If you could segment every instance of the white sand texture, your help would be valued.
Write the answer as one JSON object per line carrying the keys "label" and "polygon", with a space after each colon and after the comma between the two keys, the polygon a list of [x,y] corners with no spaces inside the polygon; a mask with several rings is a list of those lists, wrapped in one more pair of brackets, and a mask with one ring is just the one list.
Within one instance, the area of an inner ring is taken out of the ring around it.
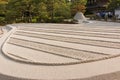
{"label": "white sand texture", "polygon": [[3,29],[8,29],[7,32],[0,37],[0,80],[120,80],[120,48],[120,30],[119,23],[105,22],[100,22],[94,21],[93,23],[81,24],[18,24],[8,25]]}

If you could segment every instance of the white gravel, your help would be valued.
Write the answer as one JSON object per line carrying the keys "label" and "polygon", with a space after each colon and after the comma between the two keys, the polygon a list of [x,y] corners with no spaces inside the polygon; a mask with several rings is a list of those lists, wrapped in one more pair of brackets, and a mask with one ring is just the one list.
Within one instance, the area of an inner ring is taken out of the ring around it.
{"label": "white gravel", "polygon": [[[87,63],[67,65],[63,65],[59,66],[51,65],[48,66],[44,65],[36,65],[27,63],[21,63],[21,62],[10,59],[4,55],[1,51],[0,54],[0,74],[0,79],[3,80],[32,80],[30,79],[37,80],[70,80],[109,80],[119,80],[120,78],[118,77],[120,69],[120,56],[119,58],[120,53],[119,44],[120,34],[120,30],[119,23],[96,22],[95,22],[94,23],[84,24],[15,24],[13,25],[20,26],[25,26],[24,28],[20,27],[15,34],[11,34],[11,38],[3,45],[2,44],[3,39],[0,38],[1,42],[0,40],[1,45],[7,53],[17,59],[25,60],[26,59],[34,62],[45,63],[49,62],[50,63],[62,63],[60,62],[66,63],[73,62],[96,59],[111,56],[117,56],[107,59],[102,59],[98,61],[89,62]],[[46,33],[47,34],[33,34],[31,33],[36,32],[41,33],[39,32]],[[32,32],[30,33],[24,33],[22,32],[27,31]],[[79,38],[72,37],[74,36],[78,37],[79,35]],[[66,37],[64,36],[60,36],[61,35],[66,35]],[[59,34],[59,36],[58,36],[54,34]],[[17,77],[18,78],[13,78],[13,77]],[[51,33],[53,34],[55,35],[51,35]],[[101,42],[99,41],[101,38]],[[31,28],[28,27],[30,26]],[[71,37],[69,36],[72,35]],[[5,76],[8,75],[10,76]]]}

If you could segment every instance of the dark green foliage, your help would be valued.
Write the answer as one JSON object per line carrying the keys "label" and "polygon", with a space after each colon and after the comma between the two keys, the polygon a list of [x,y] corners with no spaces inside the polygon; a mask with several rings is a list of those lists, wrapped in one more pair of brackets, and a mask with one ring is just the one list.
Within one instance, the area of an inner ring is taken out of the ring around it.
{"label": "dark green foliage", "polygon": [[[72,2],[70,2],[67,0],[6,0],[2,2],[0,2],[0,12],[1,22],[3,21],[4,22],[8,23],[25,22],[35,22],[33,23],[38,22],[55,22],[55,23],[59,22],[63,22],[65,18],[66,19],[69,19],[74,16],[71,16],[71,10],[72,12],[71,7],[73,6]],[[86,2],[86,0],[79,0],[79,5],[85,6]],[[76,2],[74,5],[75,6]],[[2,19],[3,18],[5,19]]]}
{"label": "dark green foliage", "polygon": [[120,0],[109,0],[108,7],[109,10],[113,10],[119,7],[120,7]]}
{"label": "dark green foliage", "polygon": [[0,24],[2,25],[6,24],[5,19],[4,17],[0,17]]}

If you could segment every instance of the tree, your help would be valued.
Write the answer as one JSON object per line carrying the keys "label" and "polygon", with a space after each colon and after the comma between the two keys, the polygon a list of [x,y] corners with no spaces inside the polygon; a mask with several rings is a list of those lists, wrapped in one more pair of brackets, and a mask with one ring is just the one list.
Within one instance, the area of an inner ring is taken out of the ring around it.
{"label": "tree", "polygon": [[[20,21],[31,22],[32,21],[32,17],[33,11],[35,7],[34,8],[33,3],[34,5],[33,0],[19,0],[21,1],[15,0],[9,0],[7,7],[7,14],[6,12],[7,17],[6,15],[7,20],[14,21]],[[12,18],[14,20],[9,20]]]}
{"label": "tree", "polygon": [[0,4],[7,4],[8,2],[8,0],[0,0]]}
{"label": "tree", "polygon": [[78,12],[83,12],[84,14],[86,7],[85,8],[87,1],[88,0],[76,0],[72,1],[71,11],[73,16],[74,15]]}
{"label": "tree", "polygon": [[113,10],[119,7],[120,7],[120,0],[109,0],[108,7],[109,10]]}
{"label": "tree", "polygon": [[0,0],[0,16],[4,16],[4,15],[6,11],[6,9],[7,1],[4,0]]}
{"label": "tree", "polygon": [[71,15],[70,6],[66,1],[67,0],[61,0],[55,3],[55,16],[58,17],[66,18],[70,18]]}
{"label": "tree", "polygon": [[47,10],[49,14],[51,21],[55,20],[54,19],[54,5],[56,1],[57,0],[49,0],[46,2],[47,8]]}
{"label": "tree", "polygon": [[56,20],[57,17],[59,19],[63,18],[67,18],[71,16],[70,7],[70,6],[67,2],[66,0],[49,0],[46,2],[47,8],[47,9],[50,19],[52,22]]}
{"label": "tree", "polygon": [[0,24],[4,24],[5,22],[5,16],[6,10],[6,6],[8,2],[7,0],[0,0]]}
{"label": "tree", "polygon": [[36,10],[35,10],[37,18],[39,22],[45,22],[46,20],[47,18],[48,20],[48,15],[47,8],[46,4],[43,2],[41,2],[36,5]]}
{"label": "tree", "polygon": [[85,5],[87,0],[74,0],[74,1],[70,3],[70,0],[0,0],[1,1],[0,4],[0,15],[5,15],[2,17],[4,17],[6,21],[10,23],[17,22],[34,22],[32,21],[37,22],[35,21],[42,22],[53,22],[53,21],[62,19],[62,20],[67,18],[71,18],[71,12],[74,13],[78,12],[76,11],[80,11],[84,12],[85,10]]}

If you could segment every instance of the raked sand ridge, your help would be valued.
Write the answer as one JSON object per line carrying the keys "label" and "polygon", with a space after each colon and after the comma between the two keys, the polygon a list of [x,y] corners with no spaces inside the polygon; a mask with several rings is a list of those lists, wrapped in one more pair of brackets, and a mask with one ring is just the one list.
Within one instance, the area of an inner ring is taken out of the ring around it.
{"label": "raked sand ridge", "polygon": [[[11,27],[11,30],[10,30],[0,38],[1,43],[0,64],[1,65],[0,69],[1,79],[4,80],[10,80],[10,78],[13,80],[33,80],[70,80],[102,80],[108,80],[106,77],[111,75],[111,78],[109,80],[114,80],[113,77],[116,79],[120,70],[120,30],[119,23],[116,23],[116,27],[111,23],[97,22],[93,22],[95,23],[81,24],[48,24],[15,24],[11,26],[7,26],[7,27]],[[109,74],[112,73],[117,75],[115,76],[116,75]],[[102,24],[100,27],[100,23]]]}

